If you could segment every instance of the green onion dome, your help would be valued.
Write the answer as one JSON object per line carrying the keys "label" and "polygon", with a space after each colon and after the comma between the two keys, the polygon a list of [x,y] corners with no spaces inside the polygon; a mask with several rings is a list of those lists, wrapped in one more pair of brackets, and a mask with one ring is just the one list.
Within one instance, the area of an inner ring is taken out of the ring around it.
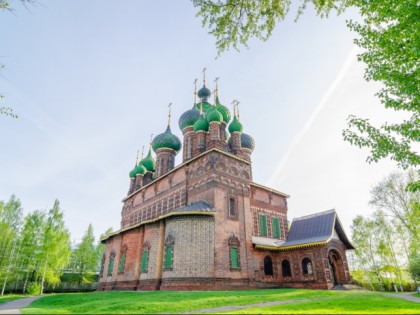
{"label": "green onion dome", "polygon": [[243,133],[241,135],[241,146],[250,150],[253,151],[255,147],[255,142],[253,138],[250,135]]}
{"label": "green onion dome", "polygon": [[223,117],[221,113],[217,110],[215,106],[212,106],[206,113],[206,118],[208,123],[215,122],[221,123],[223,121]]}
{"label": "green onion dome", "polygon": [[243,128],[242,124],[239,121],[235,115],[234,117],[228,128],[228,129],[230,133],[237,132],[242,132]]}
{"label": "green onion dome", "polygon": [[143,166],[144,165],[140,162],[136,168],[135,169],[135,175],[139,175],[137,174],[144,175],[147,171],[147,169]]}
{"label": "green onion dome", "polygon": [[156,163],[152,156],[151,150],[150,148],[148,154],[140,163],[145,167],[146,171],[154,172]]}
{"label": "green onion dome", "polygon": [[199,90],[197,94],[200,99],[203,99],[203,101],[206,101],[209,96],[211,95],[211,91],[207,88],[206,87],[204,84],[203,87]]}
{"label": "green onion dome", "polygon": [[134,179],[136,175],[136,171],[137,167],[134,168],[134,169],[129,172],[129,177],[132,179]]}
{"label": "green onion dome", "polygon": [[194,131],[208,131],[209,125],[206,119],[203,114],[201,114],[198,120],[195,122],[194,127]]}
{"label": "green onion dome", "polygon": [[152,143],[153,150],[156,152],[158,149],[163,148],[168,148],[173,150],[177,152],[180,150],[181,146],[181,142],[178,137],[173,134],[172,134],[169,124],[165,132],[156,136],[153,140]]}
{"label": "green onion dome", "polygon": [[201,107],[202,107],[203,112],[206,113],[207,111],[208,110],[214,106],[209,103],[205,101],[204,100],[201,104],[201,102],[194,105],[194,109],[198,110],[199,112]]}
{"label": "green onion dome", "polygon": [[220,103],[218,96],[216,96],[216,109],[221,113],[223,117],[223,121],[226,123],[228,123],[230,120],[231,116],[228,108]]}
{"label": "green onion dome", "polygon": [[181,131],[185,129],[185,128],[189,126],[193,126],[195,122],[199,119],[200,115],[200,113],[197,109],[193,108],[183,113],[179,119],[178,124]]}

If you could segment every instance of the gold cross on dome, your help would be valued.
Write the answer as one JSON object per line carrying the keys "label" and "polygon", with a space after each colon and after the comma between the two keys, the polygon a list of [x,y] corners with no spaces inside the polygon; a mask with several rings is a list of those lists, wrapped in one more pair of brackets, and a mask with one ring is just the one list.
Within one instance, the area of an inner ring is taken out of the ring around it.
{"label": "gold cross on dome", "polygon": [[205,71],[208,70],[204,67],[202,71],[203,75],[203,82],[205,86],[205,80],[206,82],[205,75]]}

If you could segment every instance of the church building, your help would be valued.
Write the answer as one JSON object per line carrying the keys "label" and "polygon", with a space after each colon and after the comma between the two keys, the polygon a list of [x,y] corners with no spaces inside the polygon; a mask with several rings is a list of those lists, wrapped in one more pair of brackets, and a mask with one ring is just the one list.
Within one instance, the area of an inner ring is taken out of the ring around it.
{"label": "church building", "polygon": [[[107,246],[102,261],[98,290],[202,290],[268,288],[299,288],[330,289],[339,284],[348,284],[351,280],[345,251],[353,248],[334,209],[292,220],[289,228],[287,194],[253,182],[252,154],[255,146],[254,138],[244,132],[236,105],[232,113],[219,101],[217,84],[212,100],[204,75],[202,88],[195,94],[193,107],[182,114],[178,123],[183,135],[182,141],[171,132],[170,117],[165,131],[153,138],[147,155],[138,162],[130,173],[130,184],[128,194],[123,200],[120,229],[101,240]],[[182,164],[175,166],[175,158],[178,153],[182,153]]]}

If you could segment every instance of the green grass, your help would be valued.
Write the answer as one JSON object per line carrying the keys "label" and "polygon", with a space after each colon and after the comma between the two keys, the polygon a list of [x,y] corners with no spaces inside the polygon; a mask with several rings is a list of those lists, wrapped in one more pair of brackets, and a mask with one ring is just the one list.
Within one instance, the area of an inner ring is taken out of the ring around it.
{"label": "green grass", "polygon": [[414,294],[412,295],[419,298],[420,298],[420,293],[416,293]]}
{"label": "green grass", "polygon": [[325,314],[419,314],[420,308],[420,304],[397,298],[393,298],[374,294],[368,295],[358,293],[350,295],[344,292],[333,298],[328,298],[316,301],[295,303],[265,307],[256,307],[226,312],[225,314],[233,313],[238,314]]}
{"label": "green grass", "polygon": [[360,312],[371,313],[395,313],[399,312],[412,313],[419,313],[419,304],[394,298],[381,296],[367,291],[348,291],[344,292],[317,290],[278,289],[270,290],[213,291],[177,292],[170,291],[144,292],[105,292],[57,294],[47,296],[35,301],[28,307],[22,310],[24,314],[97,314],[170,313],[192,312],[205,308],[214,308],[224,306],[255,304],[270,301],[313,299],[322,299],[309,302],[299,302],[295,304],[280,305],[271,307],[250,308],[242,310],[242,313],[279,313],[301,312],[312,313],[317,309],[321,313],[342,313],[346,311],[350,313]]}
{"label": "green grass", "polygon": [[0,296],[0,304],[13,300],[21,298],[26,297],[26,295],[10,294],[6,294],[8,295]]}

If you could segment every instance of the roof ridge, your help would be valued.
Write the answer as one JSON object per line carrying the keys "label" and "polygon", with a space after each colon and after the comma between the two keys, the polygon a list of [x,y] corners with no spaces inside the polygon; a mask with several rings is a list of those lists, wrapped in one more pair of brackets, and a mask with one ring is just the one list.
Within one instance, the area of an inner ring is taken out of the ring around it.
{"label": "roof ridge", "polygon": [[327,214],[328,213],[336,213],[335,208],[328,210],[312,214],[296,218],[293,218],[293,221],[297,221],[307,219],[316,217]]}

